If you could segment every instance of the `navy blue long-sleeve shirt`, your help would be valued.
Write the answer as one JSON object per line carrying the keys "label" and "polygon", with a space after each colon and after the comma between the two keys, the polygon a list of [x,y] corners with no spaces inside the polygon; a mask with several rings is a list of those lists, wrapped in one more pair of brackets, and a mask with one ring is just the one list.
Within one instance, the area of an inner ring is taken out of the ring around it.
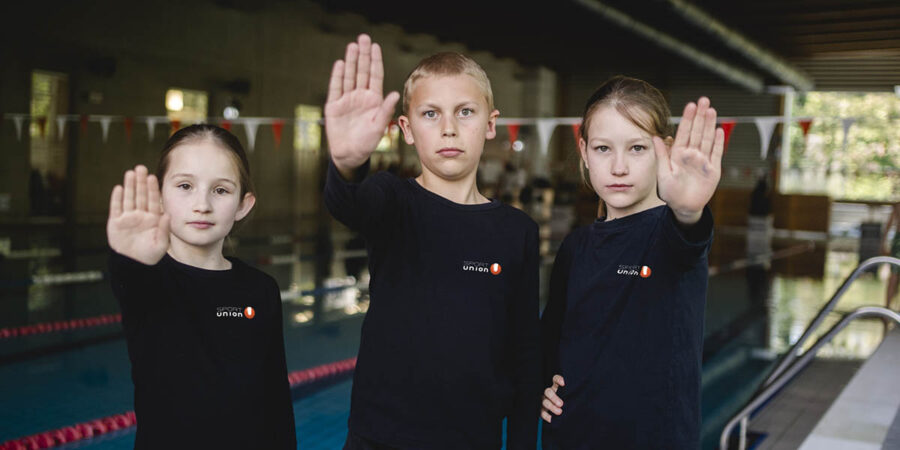
{"label": "navy blue long-sleeve shirt", "polygon": [[699,222],[682,231],[669,207],[664,205],[611,221],[599,221],[574,231],[565,239],[558,253],[551,277],[550,298],[542,317],[545,385],[550,386],[553,374],[561,374],[566,382],[557,393],[563,401],[562,414],[544,426],[543,438],[550,448],[575,449],[613,448],[618,449],[699,449],[700,396],[703,326],[708,274],[707,254],[712,237],[712,216],[706,207]]}
{"label": "navy blue long-sleeve shirt", "polygon": [[286,372],[280,292],[274,279],[234,258],[229,258],[233,267],[228,270],[208,270],[180,263],[166,254],[157,265],[147,265],[110,251],[109,264],[112,288],[122,310],[123,326],[131,362],[137,429],[134,449],[156,449],[207,448],[244,450],[297,448],[292,401]]}
{"label": "navy blue long-sleeve shirt", "polygon": [[[350,432],[375,442],[399,448],[431,449],[500,448],[502,419],[508,415],[507,448],[536,448],[540,392],[540,358],[538,284],[538,232],[536,223],[521,211],[495,201],[473,205],[457,204],[422,187],[413,179],[402,179],[384,172],[376,173],[360,183],[344,181],[332,163],[329,168],[325,192],[326,205],[335,218],[365,236],[370,257],[370,306],[362,327],[361,342],[353,383],[349,426]],[[366,166],[357,175],[365,175]]]}

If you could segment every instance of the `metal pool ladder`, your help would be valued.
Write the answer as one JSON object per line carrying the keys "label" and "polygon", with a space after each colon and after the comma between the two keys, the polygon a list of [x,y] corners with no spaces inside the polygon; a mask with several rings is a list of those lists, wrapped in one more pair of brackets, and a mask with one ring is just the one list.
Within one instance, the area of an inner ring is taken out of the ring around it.
{"label": "metal pool ladder", "polygon": [[900,325],[900,314],[888,308],[877,306],[867,306],[861,307],[847,314],[807,350],[801,354],[800,350],[812,334],[820,327],[828,313],[832,311],[834,307],[850,286],[866,269],[881,264],[889,264],[900,268],[900,259],[883,256],[868,259],[859,265],[847,278],[806,329],[799,339],[781,359],[753,397],[725,426],[720,436],[720,450],[728,450],[728,440],[735,426],[740,425],[739,436],[739,450],[746,450],[746,436],[750,416],[773,397],[801,371],[810,363],[822,346],[831,341],[833,337],[855,319],[866,317],[879,317],[892,320]]}

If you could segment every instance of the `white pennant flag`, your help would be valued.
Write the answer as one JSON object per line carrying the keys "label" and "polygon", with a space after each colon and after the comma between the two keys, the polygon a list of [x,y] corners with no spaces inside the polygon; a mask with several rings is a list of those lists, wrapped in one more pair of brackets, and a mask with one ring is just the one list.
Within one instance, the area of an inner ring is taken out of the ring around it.
{"label": "white pennant flag", "polygon": [[57,132],[57,137],[60,142],[63,138],[64,137],[66,120],[67,120],[66,116],[59,116],[56,118]]}
{"label": "white pennant flag", "polygon": [[24,122],[25,116],[20,114],[12,115],[11,116],[15,126],[17,141],[21,141],[22,133],[22,129]]}
{"label": "white pennant flag", "polygon": [[775,127],[779,120],[779,118],[765,117],[756,117],[754,120],[758,130],[760,141],[760,155],[761,159],[766,159],[768,153],[769,145]]}
{"label": "white pennant flag", "polygon": [[111,121],[111,116],[100,116],[99,121],[101,126],[102,134],[102,141],[106,144],[108,137],[109,128]]}
{"label": "white pennant flag", "polygon": [[155,128],[157,124],[157,119],[153,117],[147,117],[146,120],[148,132],[149,140],[151,142],[153,141],[155,134]]}
{"label": "white pennant flag", "polygon": [[540,150],[542,155],[547,155],[548,153],[549,142],[557,125],[557,119],[537,119],[537,130],[540,143]]}
{"label": "white pennant flag", "polygon": [[857,118],[842,118],[843,133],[842,150],[846,152],[848,145],[849,131],[851,127],[855,122]]}
{"label": "white pennant flag", "polygon": [[255,141],[257,130],[260,123],[260,119],[248,119],[243,120],[244,125],[246,134],[248,147],[247,149],[250,153],[254,151]]}

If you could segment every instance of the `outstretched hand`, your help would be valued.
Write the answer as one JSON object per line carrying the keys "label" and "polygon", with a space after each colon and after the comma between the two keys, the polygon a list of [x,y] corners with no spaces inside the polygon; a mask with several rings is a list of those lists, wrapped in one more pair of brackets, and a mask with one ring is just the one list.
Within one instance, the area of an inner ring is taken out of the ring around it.
{"label": "outstretched hand", "polygon": [[372,43],[369,36],[361,34],[357,41],[347,45],[345,60],[337,60],[334,64],[329,85],[327,101],[325,108],[325,127],[332,160],[342,175],[348,178],[352,175],[352,171],[364,163],[375,149],[391,119],[399,96],[398,92],[392,92],[383,98],[383,83],[384,73],[381,49],[377,43]]}
{"label": "outstretched hand", "polygon": [[717,114],[706,97],[701,97],[697,104],[689,103],[685,108],[671,148],[659,137],[653,138],[658,164],[657,182],[660,198],[667,203],[680,223],[688,225],[698,222],[704,207],[710,200],[717,186],[721,176],[721,162],[724,150],[724,131],[715,127]]}
{"label": "outstretched hand", "polygon": [[139,165],[125,173],[123,184],[115,186],[111,194],[109,218],[107,225],[107,234],[110,247],[118,253],[148,265],[154,265],[162,259],[169,247],[169,216],[162,211],[159,187],[156,176],[148,174],[147,167]]}

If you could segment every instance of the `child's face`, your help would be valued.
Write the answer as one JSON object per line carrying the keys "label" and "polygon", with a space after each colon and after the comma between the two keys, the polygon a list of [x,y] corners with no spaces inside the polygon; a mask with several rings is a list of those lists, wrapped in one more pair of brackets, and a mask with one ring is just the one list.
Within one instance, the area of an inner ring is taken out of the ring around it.
{"label": "child's face", "polygon": [[462,74],[449,76],[429,76],[416,81],[411,93],[408,116],[400,116],[399,121],[406,143],[415,146],[422,166],[422,170],[448,181],[460,180],[473,173],[477,168],[486,139],[491,139],[496,136],[495,122],[499,114],[497,110],[490,111],[483,91],[472,77]]}
{"label": "child's face", "polygon": [[246,193],[242,202],[240,194],[239,172],[227,150],[221,148],[212,141],[205,140],[181,145],[172,150],[168,156],[169,164],[162,185],[161,198],[164,211],[170,215],[170,232],[172,239],[194,247],[209,248],[220,246],[236,221],[240,220],[248,214],[256,201],[252,193]]}
{"label": "child's face", "polygon": [[600,107],[590,118],[587,133],[587,143],[581,138],[579,144],[582,159],[588,167],[590,180],[594,189],[606,205],[608,218],[618,218],[646,210],[660,202],[656,192],[657,170],[657,163],[651,135],[634,124],[611,107]]}

